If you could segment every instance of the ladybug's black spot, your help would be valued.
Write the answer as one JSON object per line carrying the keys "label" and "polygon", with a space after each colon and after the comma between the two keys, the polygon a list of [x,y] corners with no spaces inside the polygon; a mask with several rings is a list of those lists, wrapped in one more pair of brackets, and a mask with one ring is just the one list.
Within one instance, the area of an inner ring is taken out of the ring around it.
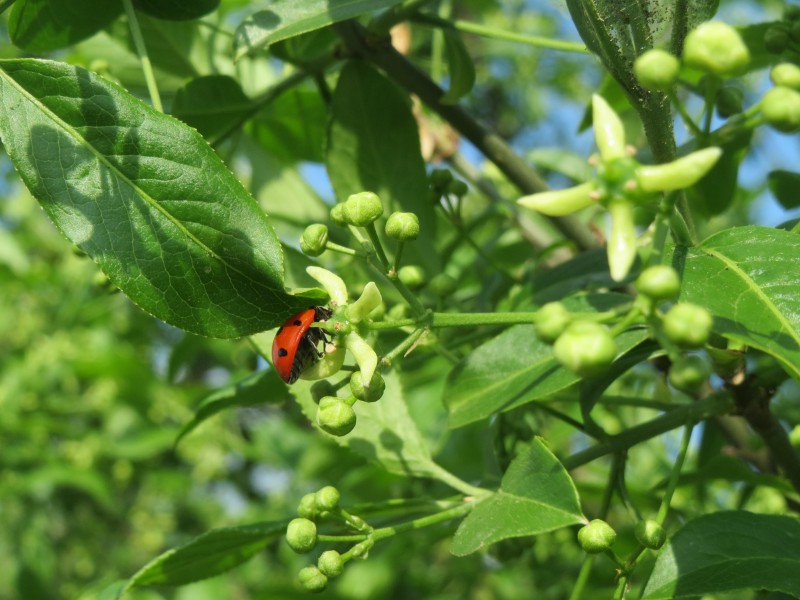
{"label": "ladybug's black spot", "polygon": [[278,356],[280,357],[284,357],[288,355],[288,351],[284,348],[279,348],[278,352]]}
{"label": "ladybug's black spot", "polygon": [[302,321],[300,320],[295,320],[293,324],[296,326],[300,326],[302,325]]}

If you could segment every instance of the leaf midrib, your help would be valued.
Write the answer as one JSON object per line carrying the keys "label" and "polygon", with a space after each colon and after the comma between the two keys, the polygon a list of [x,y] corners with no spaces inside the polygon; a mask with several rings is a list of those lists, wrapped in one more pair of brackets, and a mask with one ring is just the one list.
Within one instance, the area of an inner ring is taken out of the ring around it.
{"label": "leaf midrib", "polygon": [[271,290],[262,280],[254,279],[227,261],[185,228],[181,222],[160,206],[158,202],[122,173],[101,153],[74,129],[68,125],[57,115],[7,73],[3,67],[4,62],[20,62],[17,58],[10,61],[0,61],[0,73],[4,79],[24,97],[35,106],[48,118],[76,141],[122,181],[127,183],[134,192],[138,192],[145,202],[171,222],[191,241],[227,268],[237,273],[259,286]]}

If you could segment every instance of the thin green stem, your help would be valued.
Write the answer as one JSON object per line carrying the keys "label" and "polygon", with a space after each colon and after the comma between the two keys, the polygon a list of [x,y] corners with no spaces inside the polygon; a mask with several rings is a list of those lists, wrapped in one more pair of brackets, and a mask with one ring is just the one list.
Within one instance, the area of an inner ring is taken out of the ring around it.
{"label": "thin green stem", "polygon": [[14,4],[15,0],[5,0],[1,2],[0,3],[0,14],[1,14]]}
{"label": "thin green stem", "polygon": [[393,265],[392,269],[394,273],[397,273],[405,245],[403,241],[398,241],[397,246],[394,257]]}
{"label": "thin green stem", "polygon": [[412,326],[416,326],[418,323],[418,319],[408,318],[410,319],[401,319],[389,321],[368,322],[367,327],[371,330],[396,329]]}
{"label": "thin green stem", "polygon": [[403,354],[413,347],[422,336],[429,330],[425,328],[418,328],[408,336],[399,344],[381,358],[381,362],[389,367],[395,358]]}
{"label": "thin green stem", "polygon": [[677,110],[681,117],[687,129],[696,137],[701,137],[703,134],[699,126],[695,122],[689,114],[684,104],[673,90],[669,95],[670,100]]}
{"label": "thin green stem", "polygon": [[407,19],[421,7],[432,1],[430,0],[406,0],[406,1],[391,7],[379,14],[369,23],[368,28],[370,34],[377,36],[383,36],[387,35],[393,26]]}
{"label": "thin green stem", "polygon": [[159,92],[144,40],[131,0],[123,0],[123,5],[128,19],[129,25],[136,50],[141,62],[142,68],[146,83],[153,107],[158,111],[163,113],[163,107]]}
{"label": "thin green stem", "polygon": [[612,396],[607,396],[603,395],[598,401],[600,404],[616,406],[616,405],[646,408],[661,411],[671,411],[679,408],[683,405],[677,404],[643,399]]}
{"label": "thin green stem", "polygon": [[658,523],[663,525],[666,519],[669,509],[672,497],[677,487],[679,478],[687,453],[691,436],[694,426],[694,422],[688,421],[684,429],[680,450],[671,473],[668,484],[662,499],[661,505],[657,514],[657,519]]}
{"label": "thin green stem", "polygon": [[572,590],[569,600],[580,600],[588,582],[595,555],[587,554],[584,559],[579,573]]}
{"label": "thin green stem", "polygon": [[398,525],[386,527],[374,530],[370,537],[375,541],[388,538],[403,532],[419,529],[461,517],[466,515],[474,508],[475,502],[466,502],[458,506],[404,523]]}
{"label": "thin green stem", "polygon": [[390,264],[385,253],[380,239],[378,236],[374,223],[370,223],[364,227],[375,251],[377,257],[384,269],[384,272],[389,272]]}
{"label": "thin green stem", "polygon": [[614,455],[609,473],[608,482],[605,489],[598,518],[602,519],[606,519],[608,515],[613,497],[619,478],[620,470],[624,468],[625,462],[623,453],[619,453]]}
{"label": "thin green stem", "polygon": [[322,534],[317,535],[318,542],[338,543],[351,542],[360,542],[369,538],[367,534],[338,535]]}
{"label": "thin green stem", "polygon": [[331,250],[343,254],[353,256],[364,256],[365,254],[354,249],[344,246],[328,241],[325,246],[326,250]]}

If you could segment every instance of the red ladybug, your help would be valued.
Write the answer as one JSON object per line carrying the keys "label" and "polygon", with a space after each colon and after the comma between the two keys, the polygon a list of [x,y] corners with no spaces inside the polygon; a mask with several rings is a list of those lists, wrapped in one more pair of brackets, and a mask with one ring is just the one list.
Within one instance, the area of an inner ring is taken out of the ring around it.
{"label": "red ladybug", "polygon": [[312,328],[311,323],[327,320],[331,315],[331,311],[323,307],[311,307],[295,314],[285,321],[276,334],[273,342],[272,351],[273,363],[278,373],[286,383],[294,383],[305,369],[321,358],[322,352],[316,348],[319,341],[328,341],[323,330],[316,327]]}

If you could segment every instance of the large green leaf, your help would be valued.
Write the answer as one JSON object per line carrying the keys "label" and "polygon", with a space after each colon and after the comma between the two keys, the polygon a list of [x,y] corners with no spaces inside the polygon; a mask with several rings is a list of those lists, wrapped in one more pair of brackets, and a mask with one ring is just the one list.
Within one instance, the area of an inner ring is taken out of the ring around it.
{"label": "large green leaf", "polygon": [[267,47],[271,44],[286,39],[373,11],[398,4],[403,0],[304,0],[300,3],[296,0],[276,0],[270,5],[269,9],[257,12],[246,19],[237,29],[234,41],[235,54],[238,59],[250,52]]}
{"label": "large green leaf", "polygon": [[244,93],[236,80],[226,75],[209,75],[191,80],[178,90],[172,105],[172,115],[195,128],[212,144],[242,122],[246,116],[255,112],[255,105]]}
{"label": "large green leaf", "polygon": [[287,522],[268,522],[236,527],[222,528],[209,531],[180,547],[168,551],[155,558],[132,577],[123,592],[133,588],[148,585],[179,586],[211,577],[225,572],[245,562],[261,551],[286,528]]}
{"label": "large green leaf", "polygon": [[[477,348],[450,373],[444,395],[444,401],[449,411],[451,427],[458,427],[551,395],[579,381],[579,377],[572,372],[562,367],[553,355],[551,346],[541,341],[536,337],[533,325],[518,325],[510,328]],[[607,294],[591,294],[570,299],[567,303],[570,310],[583,312],[607,310],[629,300],[626,296]],[[647,330],[640,329],[626,332],[615,339],[621,356],[647,338]]]}
{"label": "large green leaf", "polygon": [[691,521],[675,534],[666,546],[662,549],[644,592],[644,600],[652,600],[698,596],[740,590],[762,590],[778,591],[798,596],[800,592],[800,524],[796,519],[782,516],[757,514],[740,511],[728,511],[703,516]]}
{"label": "large green leaf", "polygon": [[681,300],[697,303],[709,309],[714,316],[714,330],[728,338],[759,349],[775,357],[793,377],[800,380],[800,296],[797,292],[800,287],[800,236],[787,231],[755,226],[748,226],[725,230],[712,236],[696,247],[683,251],[676,249],[674,263],[683,273]]}
{"label": "large green leaf", "polygon": [[409,98],[392,83],[367,64],[356,61],[350,63],[342,70],[331,104],[332,117],[330,125],[326,153],[326,165],[333,189],[341,201],[356,192],[372,191],[380,196],[388,210],[402,210],[416,213],[421,223],[421,234],[413,244],[408,244],[406,252],[410,252],[416,261],[428,266],[436,266],[438,255],[433,245],[436,222],[433,203],[429,199],[425,166],[421,155],[417,124],[413,116]]}
{"label": "large green leaf", "polygon": [[199,334],[221,337],[236,337],[267,329],[309,301],[284,294],[281,247],[269,221],[249,194],[197,132],[169,116],[162,115],[107,81],[83,69],[56,62],[25,59],[0,61],[0,92],[4,108],[0,116],[0,132],[4,146],[24,182],[62,232],[100,265],[112,281],[142,308],[168,323]]}
{"label": "large green leaf", "polygon": [[534,535],[587,521],[582,513],[576,488],[565,469],[540,438],[536,438],[529,449],[515,458],[504,475],[499,491],[479,502],[459,527],[453,539],[451,553],[462,556],[482,549],[489,545],[508,538]]}
{"label": "large green leaf", "polygon": [[122,13],[123,7],[119,0],[71,0],[67,3],[63,0],[17,0],[14,4],[9,18],[8,29],[13,44],[32,52],[44,52],[69,46],[94,34],[107,26]]}
{"label": "large green leaf", "polygon": [[221,0],[133,0],[134,6],[139,10],[159,19],[183,21],[197,19],[217,9]]}

